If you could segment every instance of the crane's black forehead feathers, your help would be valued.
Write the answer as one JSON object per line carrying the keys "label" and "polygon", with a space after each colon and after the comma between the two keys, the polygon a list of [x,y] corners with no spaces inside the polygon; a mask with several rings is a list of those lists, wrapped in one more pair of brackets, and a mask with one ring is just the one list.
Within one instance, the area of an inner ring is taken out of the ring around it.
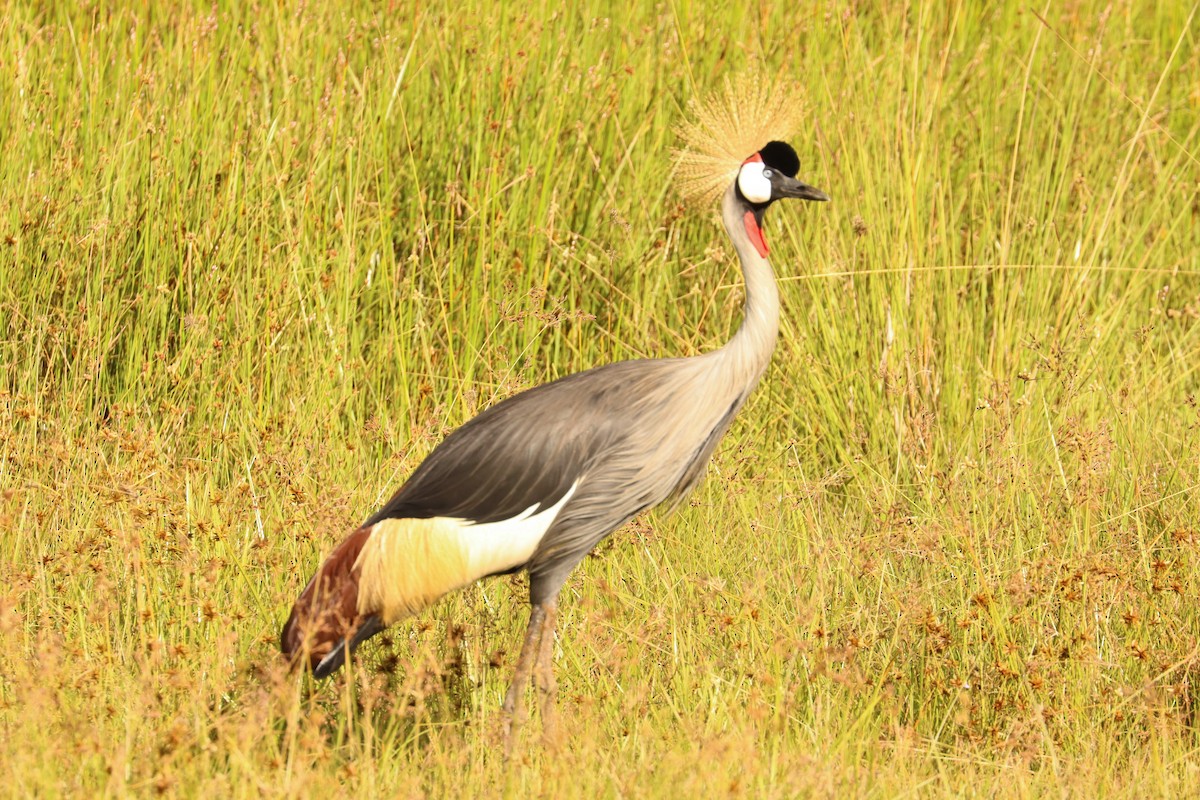
{"label": "crane's black forehead feathers", "polygon": [[771,141],[758,152],[766,165],[783,173],[789,177],[795,177],[799,170],[799,159],[794,149],[786,143],[781,141]]}

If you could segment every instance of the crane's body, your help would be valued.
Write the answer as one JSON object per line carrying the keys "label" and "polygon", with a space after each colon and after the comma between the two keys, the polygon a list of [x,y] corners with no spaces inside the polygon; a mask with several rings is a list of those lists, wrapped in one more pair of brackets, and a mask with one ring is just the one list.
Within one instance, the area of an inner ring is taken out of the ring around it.
{"label": "crane's body", "polygon": [[[824,194],[792,179],[799,164],[789,146],[774,142],[744,163],[741,178],[729,186],[722,200],[722,220],[741,262],[746,283],[746,305],[741,327],[723,348],[694,357],[624,361],[580,372],[528,390],[491,407],[453,432],[424,460],[393,498],[336,549],[313,577],[296,604],[282,634],[283,651],[293,655],[306,652],[315,675],[322,677],[335,670],[360,642],[395,621],[423,609],[448,592],[488,576],[526,570],[530,577],[531,620],[505,709],[511,712],[535,659],[544,696],[553,696],[550,647],[558,594],[568,574],[598,542],[638,514],[671,498],[681,498],[697,484],[714,449],[767,367],[777,336],[780,302],[760,228],[765,207],[780,197],[826,200]],[[762,160],[787,162],[772,170]],[[763,187],[763,172],[777,185]]]}

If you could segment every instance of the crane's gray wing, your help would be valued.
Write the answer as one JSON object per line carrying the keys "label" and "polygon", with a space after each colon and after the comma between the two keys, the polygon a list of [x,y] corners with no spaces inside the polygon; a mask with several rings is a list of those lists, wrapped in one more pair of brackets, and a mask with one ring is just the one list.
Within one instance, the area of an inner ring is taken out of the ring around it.
{"label": "crane's gray wing", "polygon": [[454,431],[435,448],[400,489],[365,525],[391,518],[453,517],[484,523],[513,518],[534,506],[538,510],[555,505],[579,479],[597,453],[603,452],[628,435],[618,410],[620,398],[615,396],[624,375],[654,362],[621,362],[575,374],[528,390],[491,407]]}

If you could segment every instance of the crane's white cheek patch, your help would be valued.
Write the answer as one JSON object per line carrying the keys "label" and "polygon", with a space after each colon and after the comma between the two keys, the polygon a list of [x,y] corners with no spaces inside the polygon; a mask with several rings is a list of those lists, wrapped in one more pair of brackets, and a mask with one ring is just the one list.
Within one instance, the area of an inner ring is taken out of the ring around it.
{"label": "crane's white cheek patch", "polygon": [[577,483],[554,505],[535,513],[536,505],[510,519],[478,524],[465,520],[443,517],[424,519],[388,519],[375,524],[355,563],[360,572],[357,606],[359,614],[379,614],[385,625],[420,611],[445,594],[488,575],[508,570],[527,562],[560,511],[574,493]]}
{"label": "crane's white cheek patch", "polygon": [[751,161],[744,164],[739,171],[738,180],[739,189],[745,199],[753,203],[766,203],[771,199],[772,187],[769,179],[763,175],[765,165],[760,161]]}

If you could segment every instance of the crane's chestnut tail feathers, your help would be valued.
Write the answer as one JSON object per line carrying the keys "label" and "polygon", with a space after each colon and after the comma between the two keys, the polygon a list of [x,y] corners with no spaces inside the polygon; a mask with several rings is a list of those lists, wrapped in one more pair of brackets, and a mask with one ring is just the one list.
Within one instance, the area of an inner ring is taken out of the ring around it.
{"label": "crane's chestnut tail feathers", "polygon": [[482,576],[469,574],[467,556],[454,534],[462,525],[461,521],[442,518],[423,519],[387,519],[354,531],[325,561],[297,600],[281,636],[281,650],[296,663],[305,654],[315,677],[324,678],[336,671],[361,642],[383,630],[389,624],[423,609],[445,594]]}
{"label": "crane's chestnut tail feathers", "polygon": [[526,564],[565,504],[570,500],[579,484],[573,484],[557,502],[548,506],[532,506],[511,518],[481,524],[450,517],[410,518],[386,518],[357,530],[330,555],[298,599],[281,636],[281,649],[295,661],[305,652],[315,676],[321,678],[335,671],[360,643],[400,619],[418,613],[448,593],[486,576],[507,573]]}
{"label": "crane's chestnut tail feathers", "polygon": [[342,663],[344,652],[337,658],[337,664],[328,664],[326,669],[318,674],[319,669],[334,652],[342,650],[346,636],[362,626],[358,609],[360,573],[358,564],[360,553],[371,535],[371,528],[360,528],[348,537],[325,561],[298,598],[281,633],[281,650],[295,664],[306,655],[315,675],[322,678]]}

